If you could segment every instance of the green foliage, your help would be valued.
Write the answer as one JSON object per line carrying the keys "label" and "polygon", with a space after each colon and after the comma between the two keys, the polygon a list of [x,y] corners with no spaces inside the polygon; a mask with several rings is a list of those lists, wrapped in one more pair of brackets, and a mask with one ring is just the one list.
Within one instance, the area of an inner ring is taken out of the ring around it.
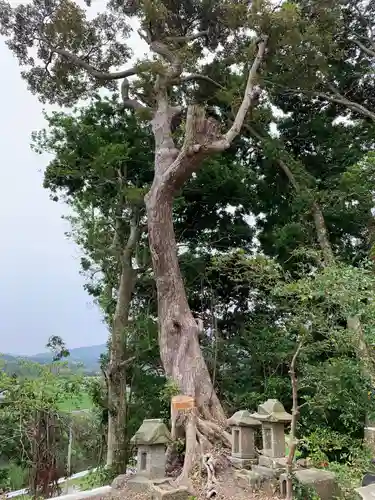
{"label": "green foliage", "polygon": [[31,472],[36,465],[33,453],[33,430],[39,419],[38,415],[49,415],[58,422],[58,437],[53,451],[56,455],[58,472],[62,476],[64,472],[68,444],[69,426],[73,428],[73,442],[72,465],[73,471],[78,471],[97,464],[100,459],[99,452],[101,445],[100,423],[93,412],[75,412],[84,406],[86,410],[92,407],[92,402],[87,397],[87,390],[85,380],[79,373],[72,373],[67,368],[66,363],[56,362],[49,365],[23,362],[31,368],[32,376],[14,377],[10,376],[4,371],[0,371],[0,385],[2,397],[0,404],[0,456],[3,462],[10,462],[3,470],[3,480],[0,486],[7,489],[19,489],[26,486]]}
{"label": "green foliage", "polygon": [[296,500],[320,500],[320,498],[315,491],[310,485],[303,484],[298,481],[294,475],[293,475],[292,479],[292,483],[293,497]]}
{"label": "green foliage", "polygon": [[23,488],[27,483],[29,472],[27,468],[21,466],[16,463],[11,461],[7,466],[0,469],[0,491],[13,491],[18,490]]}
{"label": "green foliage", "polygon": [[354,494],[354,489],[360,486],[364,474],[373,470],[372,457],[372,453],[367,448],[363,447],[361,440],[355,440],[346,435],[335,432],[326,427],[322,427],[300,440],[299,446],[303,454],[308,455],[314,466],[334,472],[336,476],[340,489],[343,498],[352,499]]}
{"label": "green foliage", "polygon": [[180,393],[179,388],[177,384],[174,380],[170,379],[168,379],[164,385],[162,390],[161,393],[161,397],[167,404],[170,403],[172,396],[176,396]]}

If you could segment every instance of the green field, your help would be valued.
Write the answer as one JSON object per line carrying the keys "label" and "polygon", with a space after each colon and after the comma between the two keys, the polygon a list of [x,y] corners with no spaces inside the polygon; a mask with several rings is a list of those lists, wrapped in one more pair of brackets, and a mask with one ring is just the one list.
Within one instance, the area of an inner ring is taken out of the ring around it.
{"label": "green field", "polygon": [[93,404],[89,394],[83,391],[80,395],[73,398],[68,398],[60,404],[60,410],[64,412],[68,412],[84,410],[88,410],[92,408]]}

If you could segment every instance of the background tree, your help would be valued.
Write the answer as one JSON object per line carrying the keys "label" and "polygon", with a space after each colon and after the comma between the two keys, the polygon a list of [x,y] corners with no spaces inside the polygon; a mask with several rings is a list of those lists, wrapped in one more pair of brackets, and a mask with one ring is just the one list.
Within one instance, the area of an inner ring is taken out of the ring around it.
{"label": "background tree", "polygon": [[70,353],[66,346],[65,342],[64,341],[61,337],[54,335],[49,338],[47,343],[46,346],[53,354],[53,361],[60,361],[64,358],[65,358],[69,357]]}
{"label": "background tree", "polygon": [[52,190],[52,197],[64,196],[74,212],[70,220],[72,224],[72,236],[85,252],[81,260],[83,269],[94,278],[87,286],[90,292],[95,294],[103,306],[111,332],[110,358],[105,370],[109,405],[107,465],[112,466],[116,473],[121,473],[126,467],[129,450],[129,437],[126,432],[128,419],[127,408],[128,366],[135,358],[132,348],[128,348],[129,338],[129,319],[132,312],[132,298],[135,284],[143,272],[136,259],[142,246],[142,194],[151,180],[151,148],[150,137],[142,127],[137,126],[134,117],[119,110],[114,99],[101,101],[98,97],[92,105],[73,114],[55,113],[48,118],[50,129],[34,135],[34,147],[39,151],[48,151],[54,153],[54,158],[46,170],[44,186]]}

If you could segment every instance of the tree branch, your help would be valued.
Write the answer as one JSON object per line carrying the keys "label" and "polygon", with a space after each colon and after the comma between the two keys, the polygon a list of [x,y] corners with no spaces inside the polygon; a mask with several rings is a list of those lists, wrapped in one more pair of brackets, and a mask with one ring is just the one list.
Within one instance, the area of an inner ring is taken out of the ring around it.
{"label": "tree branch", "polygon": [[138,100],[129,98],[129,82],[127,78],[124,78],[124,79],[121,85],[121,95],[123,103],[125,107],[126,108],[136,110],[143,109],[147,109],[147,106],[144,105],[140,102]]}
{"label": "tree branch", "polygon": [[196,40],[197,39],[208,35],[208,30],[198,32],[195,34],[185,36],[167,37],[164,40],[168,42],[172,42],[185,43]]}
{"label": "tree branch", "polygon": [[370,118],[375,122],[375,113],[369,110],[362,105],[347,99],[340,94],[336,94],[335,96],[331,96],[331,95],[319,92],[312,92],[311,94],[316,97],[328,100],[328,101],[340,104],[350,109]]}
{"label": "tree branch", "polygon": [[163,173],[165,174],[164,183],[177,190],[185,181],[197,168],[201,164],[202,160],[210,154],[224,151],[230,146],[235,137],[239,134],[244,122],[247,112],[257,97],[259,99],[260,88],[255,85],[258,71],[264,56],[268,37],[264,36],[259,40],[257,54],[250,70],[242,103],[237,113],[233,124],[224,136],[219,133],[219,123],[211,117],[206,118],[204,109],[197,105],[192,105],[188,106],[185,129],[185,136],[183,146],[177,157]]}
{"label": "tree branch", "polygon": [[285,88],[284,91],[287,94],[297,94],[301,95],[306,98],[309,97],[315,97],[326,100],[330,102],[339,104],[358,113],[368,117],[374,121],[375,121],[375,113],[365,107],[364,106],[353,101],[351,101],[335,91],[333,96],[327,93],[308,90],[302,89]]}
{"label": "tree branch", "polygon": [[133,209],[132,217],[130,223],[130,233],[126,244],[123,253],[122,257],[125,264],[130,266],[133,253],[138,240],[140,235],[139,226],[139,209]]}
{"label": "tree branch", "polygon": [[357,40],[353,40],[353,44],[354,43],[364,52],[371,57],[374,57],[375,59],[375,50],[373,50],[367,47],[361,42]]}
{"label": "tree branch", "polygon": [[256,92],[256,87],[255,83],[257,78],[257,74],[264,57],[268,38],[267,36],[263,36],[258,44],[258,51],[249,73],[246,87],[244,97],[233,124],[225,135],[225,140],[230,144],[240,132],[247,113],[251,105],[256,93],[257,98],[259,95],[259,88]]}
{"label": "tree branch", "polygon": [[258,50],[249,73],[243,99],[239,109],[238,110],[233,123],[223,138],[209,145],[208,150],[215,152],[219,152],[228,148],[240,132],[244,122],[247,113],[254,101],[258,99],[261,90],[259,86],[256,85],[257,75],[265,54],[268,39],[269,38],[265,35],[260,38],[258,45]]}
{"label": "tree branch", "polygon": [[180,78],[180,80],[182,83],[199,80],[204,81],[213,85],[221,89],[225,88],[220,84],[206,75],[198,74],[191,74]]}
{"label": "tree branch", "polygon": [[137,74],[137,69],[133,67],[123,71],[117,72],[103,72],[98,70],[82,59],[74,54],[64,49],[58,48],[54,48],[53,51],[72,63],[81,68],[86,70],[90,75],[100,80],[107,81],[111,80],[115,80],[125,78]]}
{"label": "tree branch", "polygon": [[182,71],[182,67],[181,62],[178,56],[164,43],[156,40],[149,43],[150,49],[170,63],[171,67],[167,74],[168,79],[173,79],[179,77]]}

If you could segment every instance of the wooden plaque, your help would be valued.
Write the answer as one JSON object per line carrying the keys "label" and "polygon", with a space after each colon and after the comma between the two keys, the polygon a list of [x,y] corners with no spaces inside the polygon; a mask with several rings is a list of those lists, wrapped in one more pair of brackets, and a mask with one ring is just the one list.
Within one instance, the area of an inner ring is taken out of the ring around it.
{"label": "wooden plaque", "polygon": [[195,400],[194,398],[189,396],[180,395],[178,396],[174,396],[172,399],[171,404],[173,409],[178,410],[188,410],[194,408],[195,408]]}

